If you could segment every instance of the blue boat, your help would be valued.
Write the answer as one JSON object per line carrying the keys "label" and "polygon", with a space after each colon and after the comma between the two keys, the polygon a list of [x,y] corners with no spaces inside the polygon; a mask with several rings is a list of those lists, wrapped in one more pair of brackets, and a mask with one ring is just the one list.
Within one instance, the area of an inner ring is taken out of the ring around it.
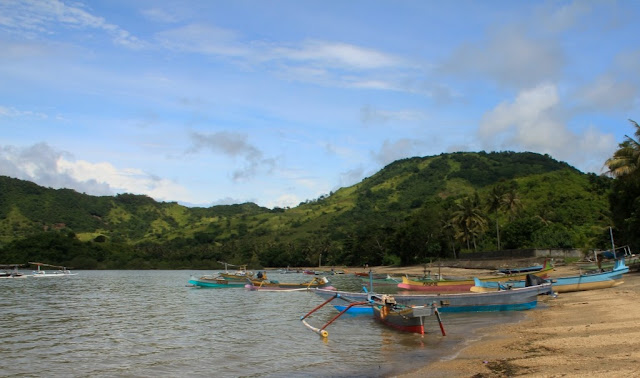
{"label": "blue boat", "polygon": [[[608,288],[621,284],[623,274],[628,273],[629,269],[625,264],[624,258],[620,258],[615,261],[614,267],[612,271],[590,273],[564,277],[550,278],[544,280],[552,283],[554,291],[558,293]],[[503,282],[493,282],[483,281],[475,278],[475,286],[470,289],[474,292],[481,292],[494,291],[501,289],[521,288],[527,285],[525,281],[519,280],[513,281],[507,280]]]}
{"label": "blue boat", "polygon": [[[406,306],[434,306],[442,313],[513,311],[533,309],[537,306],[538,294],[552,294],[552,283],[543,283],[543,284],[509,290],[478,293],[466,292],[468,293],[398,294],[393,295],[397,303]],[[351,292],[320,289],[314,289],[315,293],[324,299],[328,299],[338,294],[338,298],[331,302],[337,310],[342,311],[353,302],[366,302],[372,294],[364,292]],[[362,305],[349,308],[347,312],[354,315],[363,314],[372,315],[373,311],[370,305]]]}

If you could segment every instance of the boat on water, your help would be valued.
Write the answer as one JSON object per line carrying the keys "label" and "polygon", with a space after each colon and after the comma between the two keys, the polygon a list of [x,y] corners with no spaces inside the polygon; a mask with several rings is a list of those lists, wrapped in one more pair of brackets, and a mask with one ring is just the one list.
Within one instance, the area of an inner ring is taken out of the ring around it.
{"label": "boat on water", "polygon": [[23,264],[10,264],[6,265],[0,265],[0,269],[4,270],[0,273],[0,279],[28,278],[27,277],[29,276],[20,272],[19,272],[18,268],[22,267],[25,265]]}
{"label": "boat on water", "polygon": [[[239,266],[223,262],[218,262],[225,265],[225,271],[219,273],[219,276],[224,279],[229,280],[246,282],[247,279],[252,279],[254,274],[253,272],[247,270],[247,265],[239,265]],[[230,266],[236,266],[239,268],[235,271],[229,271],[228,268]]]}
{"label": "boat on water", "polygon": [[[48,264],[36,262],[29,262],[29,264],[37,266],[37,270],[33,272],[32,277],[40,278],[57,277],[63,277],[76,276],[78,273],[72,273],[67,267]],[[46,271],[40,268],[43,267],[49,267],[59,269],[54,271]]]}
{"label": "boat on water", "polygon": [[[622,284],[622,280],[623,274],[628,273],[629,269],[625,264],[624,258],[616,259],[613,270],[604,272],[600,271],[564,277],[551,277],[545,280],[551,283],[554,291],[559,293],[600,289],[612,287]],[[480,292],[495,291],[501,289],[520,288],[525,286],[526,282],[522,280],[510,280],[499,282],[494,281],[492,282],[476,279],[475,284],[470,290],[474,292]]]}
{"label": "boat on water", "polygon": [[[412,279],[406,276],[402,276],[402,282],[397,285],[398,288],[407,290],[418,291],[425,291],[441,293],[444,292],[468,292],[475,283],[473,278],[459,280],[435,279],[426,279],[422,280]],[[514,274],[479,278],[483,281],[503,281],[507,279],[514,280],[525,279],[528,273],[518,273]],[[549,272],[553,270],[552,264],[546,259],[540,271],[536,272],[536,275],[543,278],[547,276]]]}
{"label": "boat on water", "polygon": [[401,331],[421,334],[425,334],[424,326],[426,318],[435,314],[437,310],[434,305],[424,306],[407,306],[398,304],[392,295],[371,295],[373,315],[376,320],[390,327]]}
{"label": "boat on water", "polygon": [[430,316],[436,314],[439,322],[442,335],[446,335],[437,309],[434,304],[421,306],[408,306],[398,304],[393,296],[386,294],[379,294],[367,293],[366,300],[352,302],[343,310],[320,328],[314,327],[308,323],[306,319],[312,314],[324,306],[337,299],[342,298],[335,290],[333,295],[323,303],[312,310],[301,318],[302,323],[308,328],[324,338],[328,338],[328,332],[326,328],[341,316],[353,309],[366,308],[370,310],[368,314],[373,315],[376,320],[387,326],[401,331],[424,334],[424,329],[425,319]]}
{"label": "boat on water", "polygon": [[330,284],[329,280],[324,276],[322,277],[317,277],[308,282],[296,283],[282,283],[276,280],[250,281],[245,284],[245,288],[254,291],[305,291],[317,288],[325,288],[329,290],[336,290]]}
{"label": "boat on water", "polygon": [[[537,307],[538,296],[544,294],[553,295],[552,283],[546,282],[539,285],[534,285],[522,288],[513,288],[515,289],[478,293],[471,292],[461,293],[395,294],[393,295],[397,303],[406,306],[436,306],[441,313],[511,311],[528,310]],[[331,304],[340,312],[353,303],[366,301],[370,293],[364,292],[356,292],[336,291],[320,288],[312,290],[319,296],[326,299],[336,296],[338,297]],[[364,314],[372,314],[372,306],[353,306],[347,311],[353,315]]]}
{"label": "boat on water", "polygon": [[219,276],[203,276],[199,277],[191,276],[188,282],[189,285],[194,287],[215,288],[231,288],[235,287],[240,288],[246,284],[246,280],[230,280],[223,278]]}

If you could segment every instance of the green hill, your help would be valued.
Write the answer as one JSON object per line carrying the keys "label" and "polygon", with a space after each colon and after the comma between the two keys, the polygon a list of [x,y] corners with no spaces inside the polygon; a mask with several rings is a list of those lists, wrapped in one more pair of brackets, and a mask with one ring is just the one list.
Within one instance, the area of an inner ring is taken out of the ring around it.
{"label": "green hill", "polygon": [[[501,248],[593,248],[607,245],[607,228],[611,223],[607,198],[611,179],[583,173],[546,155],[508,152],[480,153],[445,154],[397,160],[359,183],[288,209],[266,209],[251,203],[205,208],[188,208],[175,203],[157,202],[147,196],[128,194],[113,196],[90,196],[67,189],[43,188],[33,183],[0,176],[0,262],[9,263],[38,260],[83,268],[214,268],[219,260],[262,266],[315,266],[320,260],[324,265],[409,264],[478,251],[498,249],[498,231]],[[500,199],[494,209],[488,206],[491,197]]]}

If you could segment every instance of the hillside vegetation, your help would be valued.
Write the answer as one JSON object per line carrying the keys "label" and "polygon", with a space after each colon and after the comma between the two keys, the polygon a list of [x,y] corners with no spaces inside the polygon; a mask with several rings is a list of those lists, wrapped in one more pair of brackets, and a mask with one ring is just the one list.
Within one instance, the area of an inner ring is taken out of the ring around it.
{"label": "hillside vegetation", "polygon": [[159,202],[142,195],[91,196],[68,189],[53,189],[7,177],[0,177],[0,263],[20,263],[34,260],[88,269],[163,268],[218,268],[221,260],[236,264],[248,263],[254,267],[275,266],[411,264],[478,251],[523,248],[606,248],[611,217],[608,200],[612,179],[583,173],[546,155],[508,152],[443,154],[429,157],[417,157],[396,161],[357,184],[286,209],[267,209],[251,203],[203,208],[188,208],[175,203]]}

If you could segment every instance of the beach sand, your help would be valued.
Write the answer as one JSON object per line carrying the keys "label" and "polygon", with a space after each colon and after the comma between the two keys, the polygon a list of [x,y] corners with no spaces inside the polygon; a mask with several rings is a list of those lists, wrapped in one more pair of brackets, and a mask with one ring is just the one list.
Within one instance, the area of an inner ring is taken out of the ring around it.
{"label": "beach sand", "polygon": [[[516,324],[507,324],[489,327],[480,331],[481,337],[457,351],[452,351],[450,357],[423,367],[417,366],[415,371],[399,376],[403,378],[432,377],[512,377],[516,376],[539,377],[640,377],[640,273],[630,273],[624,275],[622,284],[613,288],[559,294],[557,298],[542,296],[538,299],[547,305],[526,312],[526,319]],[[551,275],[556,277],[577,274],[578,268],[569,266],[558,267]],[[461,274],[469,271],[443,270],[443,274]],[[414,273],[421,273],[423,268],[416,268]]]}

